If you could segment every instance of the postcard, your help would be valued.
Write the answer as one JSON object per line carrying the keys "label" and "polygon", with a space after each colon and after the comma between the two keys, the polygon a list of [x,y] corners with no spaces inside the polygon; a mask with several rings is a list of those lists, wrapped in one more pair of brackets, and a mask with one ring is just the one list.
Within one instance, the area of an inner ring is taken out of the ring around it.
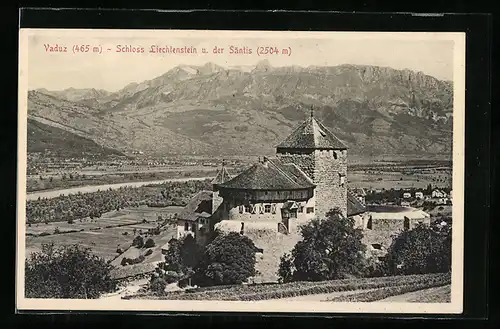
{"label": "postcard", "polygon": [[17,310],[47,310],[269,312],[461,314],[463,308],[465,61],[465,33],[161,30],[20,29],[19,85],[17,261]]}

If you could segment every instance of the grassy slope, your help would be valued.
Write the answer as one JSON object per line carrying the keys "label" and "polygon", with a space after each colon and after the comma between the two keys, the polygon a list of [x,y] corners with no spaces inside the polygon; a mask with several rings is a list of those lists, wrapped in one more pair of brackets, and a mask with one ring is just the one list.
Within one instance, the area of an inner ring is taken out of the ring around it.
{"label": "grassy slope", "polygon": [[47,125],[32,119],[28,119],[27,131],[28,131],[28,153],[37,152],[44,152],[47,150],[59,157],[67,158],[76,157],[80,157],[84,154],[93,155],[99,157],[104,157],[112,155],[122,155],[121,152],[101,146],[89,139],[72,133],[59,128]]}

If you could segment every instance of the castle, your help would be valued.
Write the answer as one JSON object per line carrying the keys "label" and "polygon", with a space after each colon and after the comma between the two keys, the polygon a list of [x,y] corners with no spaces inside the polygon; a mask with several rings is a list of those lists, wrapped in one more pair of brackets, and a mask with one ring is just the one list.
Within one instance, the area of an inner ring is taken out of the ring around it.
{"label": "castle", "polygon": [[187,234],[193,234],[201,243],[208,233],[218,227],[243,232],[256,228],[276,231],[282,234],[296,233],[300,225],[316,217],[323,218],[328,211],[335,208],[345,216],[352,217],[357,216],[358,223],[366,209],[355,194],[349,193],[347,185],[347,146],[315,118],[311,108],[311,115],[303,122],[283,141],[276,148],[276,156],[272,158],[265,157],[235,177],[231,177],[223,165],[212,182],[214,191],[201,191],[179,216],[178,237]]}
{"label": "castle", "polygon": [[365,204],[365,192],[361,189],[349,189],[347,183],[347,146],[315,118],[311,109],[311,115],[303,122],[283,141],[276,148],[276,156],[272,158],[264,157],[235,177],[231,177],[223,164],[212,182],[213,191],[200,191],[178,216],[178,239],[187,234],[193,235],[199,244],[205,244],[211,232],[215,230],[239,232],[251,238],[260,251],[255,268],[264,275],[256,279],[263,281],[275,281],[281,254],[290,251],[301,238],[299,228],[314,218],[324,218],[327,212],[334,209],[340,212],[343,216],[354,219],[355,227],[363,229],[363,242],[367,247],[367,257],[383,258],[390,246],[394,235],[401,231],[410,229],[421,223],[430,224],[430,216],[423,211],[409,207],[382,207],[378,209],[369,208]]}

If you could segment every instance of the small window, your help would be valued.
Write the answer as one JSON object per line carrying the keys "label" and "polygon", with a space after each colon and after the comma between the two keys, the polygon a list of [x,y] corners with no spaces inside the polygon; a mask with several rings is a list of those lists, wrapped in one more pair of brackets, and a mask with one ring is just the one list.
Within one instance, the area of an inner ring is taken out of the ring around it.
{"label": "small window", "polygon": [[186,221],[184,227],[185,231],[188,231],[189,229],[189,223],[187,222]]}
{"label": "small window", "polygon": [[314,207],[307,207],[306,212],[306,213],[310,214],[308,213],[313,213],[314,211]]}
{"label": "small window", "polygon": [[251,206],[249,205],[245,205],[244,208],[244,212],[246,213],[250,213],[251,211]]}
{"label": "small window", "polygon": [[299,204],[298,211],[297,209],[298,213],[303,213],[304,209],[304,206],[300,205]]}
{"label": "small window", "polygon": [[344,186],[345,182],[345,175],[340,175],[340,185],[343,186]]}
{"label": "small window", "polygon": [[264,212],[267,213],[271,213],[271,206],[270,204],[266,204],[264,207]]}
{"label": "small window", "polygon": [[276,204],[272,204],[271,206],[271,210],[272,214],[276,214]]}
{"label": "small window", "polygon": [[240,205],[239,208],[239,213],[241,214],[245,211],[244,206]]}
{"label": "small window", "polygon": [[263,214],[264,212],[264,206],[262,205],[258,205],[258,209],[260,214]]}
{"label": "small window", "polygon": [[372,247],[377,250],[381,250],[382,248],[381,244],[372,244]]}
{"label": "small window", "polygon": [[367,223],[367,229],[370,229],[371,231],[372,227],[372,216],[370,216]]}
{"label": "small window", "polygon": [[253,214],[257,213],[256,212],[256,210],[257,206],[255,205],[251,205],[251,210],[249,211]]}

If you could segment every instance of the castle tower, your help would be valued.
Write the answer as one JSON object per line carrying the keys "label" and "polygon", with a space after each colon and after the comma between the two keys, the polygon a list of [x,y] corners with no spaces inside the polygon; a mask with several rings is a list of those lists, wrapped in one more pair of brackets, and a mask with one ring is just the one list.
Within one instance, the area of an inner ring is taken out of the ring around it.
{"label": "castle tower", "polygon": [[302,123],[282,142],[276,147],[277,157],[286,162],[290,162],[296,165],[306,174],[310,177],[316,186],[314,195],[315,199],[315,213],[319,218],[323,218],[326,213],[331,209],[338,207],[345,217],[347,214],[347,146],[335,136],[319,121],[314,116],[312,107],[310,116]]}
{"label": "castle tower", "polygon": [[213,188],[212,209],[212,214],[215,214],[216,211],[223,201],[223,198],[219,196],[219,191],[216,184],[220,184],[224,183],[232,178],[229,174],[225,166],[225,162],[223,159],[221,169],[219,169],[217,173],[215,178],[212,181]]}

